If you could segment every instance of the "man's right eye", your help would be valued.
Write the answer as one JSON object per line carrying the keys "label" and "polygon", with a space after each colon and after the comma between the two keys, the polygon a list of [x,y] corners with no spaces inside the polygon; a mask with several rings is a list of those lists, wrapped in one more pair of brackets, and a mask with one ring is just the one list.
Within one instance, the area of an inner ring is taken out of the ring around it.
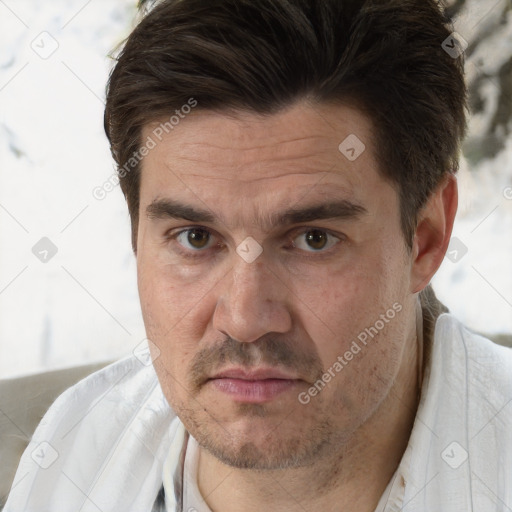
{"label": "man's right eye", "polygon": [[208,230],[201,228],[191,228],[180,231],[172,236],[181,246],[188,250],[194,251],[198,251],[210,248],[213,245],[214,239],[212,235]]}

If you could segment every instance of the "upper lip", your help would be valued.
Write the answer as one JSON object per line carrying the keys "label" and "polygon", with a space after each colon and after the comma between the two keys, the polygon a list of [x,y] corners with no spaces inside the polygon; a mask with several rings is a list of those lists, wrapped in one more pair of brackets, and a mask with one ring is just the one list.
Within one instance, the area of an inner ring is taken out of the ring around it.
{"label": "upper lip", "polygon": [[210,377],[210,379],[229,378],[248,380],[282,379],[289,380],[297,380],[296,376],[275,368],[258,368],[249,370],[242,368],[229,368],[221,371]]}

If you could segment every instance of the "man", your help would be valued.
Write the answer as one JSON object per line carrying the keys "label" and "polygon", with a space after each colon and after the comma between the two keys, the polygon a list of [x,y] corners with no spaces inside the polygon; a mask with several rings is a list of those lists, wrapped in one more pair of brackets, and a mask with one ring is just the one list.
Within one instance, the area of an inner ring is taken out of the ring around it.
{"label": "man", "polygon": [[[434,0],[259,0],[164,0],[145,17],[129,37],[109,81],[104,123],[131,216],[133,248],[137,259],[139,292],[152,364],[146,366],[131,356],[91,376],[64,393],[46,414],[20,464],[6,511],[259,511],[503,511],[512,509],[511,439],[512,358],[510,352],[468,331],[439,304],[428,284],[446,253],[457,207],[456,171],[460,145],[465,129],[465,90],[462,62],[441,47],[450,35],[448,20]],[[43,464],[29,455],[39,446]]]}

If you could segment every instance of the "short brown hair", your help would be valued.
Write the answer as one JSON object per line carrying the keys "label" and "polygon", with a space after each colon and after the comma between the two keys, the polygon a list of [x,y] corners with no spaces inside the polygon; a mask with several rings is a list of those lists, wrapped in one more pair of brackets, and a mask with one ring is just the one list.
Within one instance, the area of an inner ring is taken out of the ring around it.
{"label": "short brown hair", "polygon": [[[213,110],[234,109],[262,114],[272,114],[304,97],[320,102],[338,101],[355,105],[367,114],[375,127],[375,146],[381,174],[395,184],[399,194],[402,230],[407,244],[411,246],[420,210],[445,174],[457,172],[460,146],[466,130],[466,107],[467,97],[462,57],[452,58],[441,46],[451,35],[450,20],[440,4],[434,0],[163,0],[143,19],[128,38],[109,79],[104,122],[113,156],[120,171],[141,145],[141,130],[146,124],[170,115],[193,97],[199,108]],[[120,172],[120,184],[127,201],[132,223],[132,246],[136,252],[140,180],[140,166],[138,162],[129,172]]]}

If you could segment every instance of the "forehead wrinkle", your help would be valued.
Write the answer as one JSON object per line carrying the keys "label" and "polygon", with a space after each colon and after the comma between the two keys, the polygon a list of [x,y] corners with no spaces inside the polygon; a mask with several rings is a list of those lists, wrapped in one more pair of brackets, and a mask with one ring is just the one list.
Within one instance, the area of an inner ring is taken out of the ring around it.
{"label": "forehead wrinkle", "polygon": [[[186,177],[196,177],[207,180],[222,181],[234,181],[234,180],[246,183],[261,182],[259,181],[272,180],[270,181],[277,180],[283,178],[289,178],[295,176],[313,176],[315,173],[303,173],[294,172],[294,173],[269,176],[265,176],[252,178],[243,179],[240,175],[228,177],[220,176],[207,176],[200,174],[189,174],[187,173]],[[323,173],[317,173],[315,174],[325,174]]]}
{"label": "forehead wrinkle", "polygon": [[[197,178],[203,180],[250,183],[256,183],[262,181],[270,180],[289,179],[295,177],[303,176],[316,177],[315,183],[319,181],[323,181],[324,177],[329,175],[333,175],[339,178],[345,175],[342,169],[337,169],[335,165],[329,165],[327,170],[319,170],[313,167],[309,171],[300,172],[296,171],[287,173],[286,171],[279,174],[252,177],[246,175],[247,173],[254,174],[262,169],[258,169],[249,171],[238,168],[238,172],[227,176],[223,175],[221,169],[215,174],[208,173],[215,173],[215,170],[207,170],[203,173],[197,171],[187,172],[187,170],[177,170],[181,166],[167,162],[164,165],[166,169],[176,176],[178,179]],[[272,170],[268,168],[262,172],[268,172]],[[194,159],[188,159],[196,163]],[[224,172],[228,173],[231,171],[227,170]],[[262,162],[256,162],[259,164]]]}
{"label": "forehead wrinkle", "polygon": [[[212,161],[215,161],[216,165],[224,165],[232,167],[239,167],[271,164],[285,162],[289,164],[298,164],[304,166],[303,161],[324,160],[332,155],[328,152],[319,153],[318,151],[313,152],[309,151],[295,154],[271,154],[267,155],[259,154],[253,158],[249,159],[237,153],[235,157],[230,155],[226,158],[219,157],[208,153],[187,155],[173,155],[172,158],[174,162],[188,162],[192,164],[202,164],[206,163],[211,166]],[[331,153],[337,157],[337,146],[336,151]],[[232,148],[234,153],[238,151]],[[311,163],[307,166],[311,167]],[[333,162],[329,164],[332,166]]]}
{"label": "forehead wrinkle", "polygon": [[[267,142],[259,145],[254,145],[254,138],[244,133],[242,138],[234,136],[231,143],[227,146],[203,140],[198,142],[188,141],[180,143],[181,147],[185,148],[189,147],[193,149],[197,147],[203,147],[225,151],[234,150],[241,150],[248,151],[266,149],[270,147],[282,146],[286,144],[290,144],[300,142],[302,146],[307,141],[312,141],[316,147],[319,142],[327,143],[329,139],[325,136],[315,135],[299,136],[291,138],[285,138],[281,140],[277,137],[266,134]],[[240,143],[244,141],[241,139],[247,139],[248,143],[247,145],[240,145]]]}

